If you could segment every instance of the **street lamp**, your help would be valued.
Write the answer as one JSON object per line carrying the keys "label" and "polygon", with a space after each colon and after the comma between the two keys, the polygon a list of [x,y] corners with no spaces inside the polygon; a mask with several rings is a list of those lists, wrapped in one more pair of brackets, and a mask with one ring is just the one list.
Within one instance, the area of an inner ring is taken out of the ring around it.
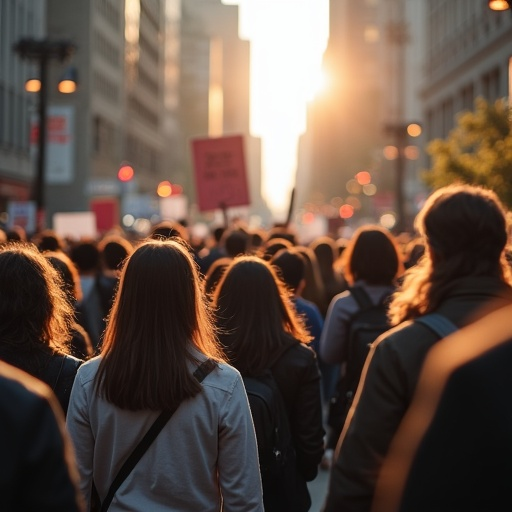
{"label": "street lamp", "polygon": [[396,210],[397,218],[396,228],[399,233],[407,228],[405,209],[404,180],[405,174],[405,150],[408,137],[418,137],[422,131],[420,123],[408,123],[406,124],[398,123],[396,124],[389,124],[385,126],[385,132],[393,137],[396,148],[395,159],[396,160],[395,167],[396,176],[395,193]]}
{"label": "street lamp", "polygon": [[503,11],[512,8],[512,2],[509,0],[488,0],[488,5],[491,10],[498,11]]}
{"label": "street lamp", "polygon": [[[32,199],[36,202],[37,214],[37,228],[38,232],[44,225],[44,213],[45,209],[44,190],[46,149],[46,134],[47,128],[46,123],[48,92],[47,83],[49,63],[53,58],[63,62],[73,54],[76,49],[76,45],[69,41],[36,40],[31,38],[23,38],[13,45],[13,50],[23,59],[30,60],[38,63],[39,69],[39,87],[36,79],[30,79],[25,86],[28,91],[39,93],[38,117],[38,148],[36,174],[32,192]],[[67,89],[60,92],[74,92]]]}

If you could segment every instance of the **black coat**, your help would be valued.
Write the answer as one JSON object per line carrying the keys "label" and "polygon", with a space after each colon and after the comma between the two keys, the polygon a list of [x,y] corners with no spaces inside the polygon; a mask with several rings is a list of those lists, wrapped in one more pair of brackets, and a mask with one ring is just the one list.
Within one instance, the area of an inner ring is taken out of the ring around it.
{"label": "black coat", "polygon": [[74,512],[82,509],[78,502],[78,490],[74,478],[76,471],[74,460],[70,455],[70,442],[65,435],[64,419],[49,388],[30,376],[8,365],[0,362],[0,471],[1,509],[5,512],[25,511],[60,512]]}
{"label": "black coat", "polygon": [[55,394],[65,414],[67,411],[71,390],[77,370],[83,361],[72,356],[56,352],[45,345],[41,344],[33,344],[28,347],[0,343],[0,359],[24,371],[46,383],[52,390]]}
{"label": "black coat", "polygon": [[[405,322],[386,334],[372,346],[367,363],[367,371],[363,376],[356,395],[356,399],[349,414],[348,422],[338,444],[335,463],[332,467],[325,512],[366,512],[370,510],[379,471],[392,439],[412,399],[426,354],[439,339],[427,326],[410,322]],[[507,304],[510,298],[511,289],[497,278],[485,277],[469,277],[455,280],[436,312],[441,313],[459,327],[466,325],[491,307],[497,307]]]}
{"label": "black coat", "polygon": [[312,480],[316,477],[319,464],[323,454],[323,445],[324,431],[322,421],[322,411],[319,369],[314,351],[305,345],[293,342],[291,347],[286,349],[272,366],[272,373],[286,405],[292,436],[297,458],[296,463],[297,472],[296,481],[297,504],[293,507],[289,506],[281,510],[288,512],[298,512],[310,510],[311,502],[306,482]]}

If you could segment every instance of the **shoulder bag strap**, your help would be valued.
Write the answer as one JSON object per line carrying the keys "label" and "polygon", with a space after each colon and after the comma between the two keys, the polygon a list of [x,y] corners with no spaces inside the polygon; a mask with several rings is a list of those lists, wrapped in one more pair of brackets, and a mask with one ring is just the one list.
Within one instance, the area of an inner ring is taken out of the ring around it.
{"label": "shoulder bag strap", "polygon": [[431,313],[417,318],[413,321],[424,325],[434,332],[439,338],[444,338],[458,330],[458,327],[446,317],[438,313]]}
{"label": "shoulder bag strap", "polygon": [[[123,465],[114,479],[104,500],[101,505],[100,512],[106,512],[110,505],[117,490],[133,469],[174,413],[178,408],[179,404],[171,409],[162,411],[155,421],[135,448]],[[193,375],[200,382],[217,366],[216,362],[210,359],[206,359],[196,370]]]}

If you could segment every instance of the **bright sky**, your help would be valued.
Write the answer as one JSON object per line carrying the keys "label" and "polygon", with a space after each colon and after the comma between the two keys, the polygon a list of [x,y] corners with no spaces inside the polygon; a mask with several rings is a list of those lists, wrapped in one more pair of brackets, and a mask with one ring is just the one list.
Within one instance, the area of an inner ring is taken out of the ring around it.
{"label": "bright sky", "polygon": [[321,87],[321,63],[328,36],[328,0],[222,0],[227,4],[236,4],[240,6],[240,37],[251,42],[251,133],[262,138],[263,152],[262,158],[263,172],[262,192],[275,216],[280,217],[286,214],[297,165],[297,144],[299,135],[304,132],[306,125],[306,105],[314,96],[315,91]]}

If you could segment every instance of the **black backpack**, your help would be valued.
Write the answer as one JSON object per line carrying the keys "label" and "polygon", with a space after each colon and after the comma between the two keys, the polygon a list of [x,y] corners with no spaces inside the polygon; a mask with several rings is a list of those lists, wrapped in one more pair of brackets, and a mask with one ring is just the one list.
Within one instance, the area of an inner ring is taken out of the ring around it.
{"label": "black backpack", "polygon": [[363,287],[349,287],[350,293],[359,305],[359,310],[351,317],[347,342],[345,346],[343,360],[346,364],[346,372],[338,381],[335,394],[331,399],[329,415],[329,425],[340,432],[347,413],[352,403],[371,344],[382,334],[391,328],[387,315],[389,298],[392,292],[384,294],[375,305]]}
{"label": "black backpack", "polygon": [[257,441],[261,475],[263,481],[282,478],[286,467],[295,464],[295,452],[293,446],[289,422],[284,401],[270,370],[257,377],[243,377],[245,387],[252,415]]}

